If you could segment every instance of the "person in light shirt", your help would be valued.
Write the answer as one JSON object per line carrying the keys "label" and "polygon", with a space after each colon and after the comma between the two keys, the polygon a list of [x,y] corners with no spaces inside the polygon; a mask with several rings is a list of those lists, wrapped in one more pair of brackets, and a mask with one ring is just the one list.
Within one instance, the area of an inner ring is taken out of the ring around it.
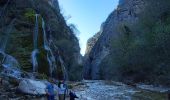
{"label": "person in light shirt", "polygon": [[66,90],[67,89],[65,84],[63,84],[65,83],[60,81],[58,84],[58,92],[59,100],[65,100]]}

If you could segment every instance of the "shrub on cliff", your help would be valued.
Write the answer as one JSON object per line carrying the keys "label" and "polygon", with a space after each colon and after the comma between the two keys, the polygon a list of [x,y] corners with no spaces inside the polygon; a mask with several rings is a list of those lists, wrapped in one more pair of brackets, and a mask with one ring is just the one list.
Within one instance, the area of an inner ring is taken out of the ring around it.
{"label": "shrub on cliff", "polygon": [[[121,80],[125,81],[130,80],[134,82],[146,82],[157,83],[161,84],[170,85],[169,79],[170,75],[170,71],[169,73],[170,67],[170,34],[170,1],[168,0],[161,1],[157,0],[151,0],[147,1],[145,0],[145,1],[147,5],[145,9],[141,14],[137,23],[133,25],[125,24],[119,25],[119,32],[122,34],[116,39],[114,38],[112,42],[111,53],[111,60],[115,63],[110,63],[109,68],[105,68],[107,74],[107,70],[117,70],[113,72],[118,72],[117,76],[119,76],[119,80]],[[111,76],[115,73],[110,73]]]}

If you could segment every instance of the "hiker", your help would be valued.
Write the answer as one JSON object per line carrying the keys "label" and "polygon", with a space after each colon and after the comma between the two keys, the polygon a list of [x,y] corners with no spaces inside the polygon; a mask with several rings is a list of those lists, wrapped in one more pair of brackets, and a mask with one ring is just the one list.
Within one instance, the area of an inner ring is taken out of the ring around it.
{"label": "hiker", "polygon": [[[55,98],[54,93],[54,87],[52,83],[52,81],[51,79],[47,85],[46,90],[47,100],[54,100],[54,96]],[[50,84],[50,82],[51,82],[51,83]]]}
{"label": "hiker", "polygon": [[69,96],[70,96],[70,100],[75,100],[75,98],[78,98],[76,94],[74,92],[70,91]]}
{"label": "hiker", "polygon": [[61,81],[63,82],[59,81],[58,86],[58,92],[59,100],[65,100],[66,92],[66,86],[63,81]]}

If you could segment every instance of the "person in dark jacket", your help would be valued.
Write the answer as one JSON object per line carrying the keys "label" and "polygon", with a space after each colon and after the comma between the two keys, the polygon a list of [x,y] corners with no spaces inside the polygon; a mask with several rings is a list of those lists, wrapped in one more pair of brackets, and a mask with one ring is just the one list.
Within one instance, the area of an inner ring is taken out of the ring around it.
{"label": "person in dark jacket", "polygon": [[70,100],[75,100],[75,98],[78,98],[76,94],[74,92],[70,91],[69,96],[70,96]]}

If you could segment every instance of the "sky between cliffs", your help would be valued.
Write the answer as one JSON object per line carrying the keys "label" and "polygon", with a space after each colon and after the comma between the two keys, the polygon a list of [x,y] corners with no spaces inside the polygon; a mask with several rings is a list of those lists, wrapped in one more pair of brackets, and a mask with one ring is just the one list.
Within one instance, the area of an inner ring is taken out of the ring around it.
{"label": "sky between cliffs", "polygon": [[81,54],[83,55],[85,54],[86,44],[87,40],[100,30],[100,28],[101,24],[105,21],[109,14],[117,7],[118,3],[119,0],[59,0],[59,4],[60,4],[61,11],[66,17],[67,22],[75,24],[77,28],[80,32],[80,34],[78,34],[79,42],[80,42]]}

